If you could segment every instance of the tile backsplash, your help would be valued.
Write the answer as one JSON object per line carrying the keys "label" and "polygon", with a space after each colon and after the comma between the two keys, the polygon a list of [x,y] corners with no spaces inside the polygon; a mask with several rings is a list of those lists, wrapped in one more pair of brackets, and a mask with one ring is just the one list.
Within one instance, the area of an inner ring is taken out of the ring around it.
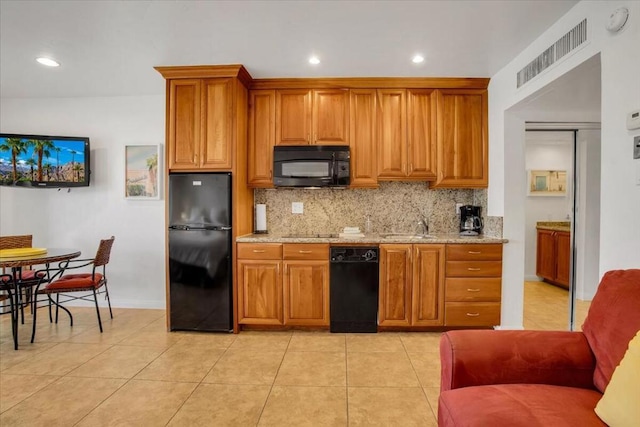
{"label": "tile backsplash", "polygon": [[[345,226],[356,226],[364,230],[367,214],[371,218],[372,232],[415,232],[418,220],[423,217],[428,219],[430,233],[454,233],[459,231],[459,218],[455,211],[455,203],[479,205],[483,207],[483,217],[486,212],[486,190],[456,189],[429,190],[424,182],[381,182],[379,189],[255,189],[255,203],[263,203],[267,205],[267,228],[270,233],[340,233]],[[491,227],[491,231],[485,226],[485,234],[500,237],[502,232],[501,219],[488,221],[485,217],[485,224]],[[292,214],[292,202],[303,202],[303,214]]]}

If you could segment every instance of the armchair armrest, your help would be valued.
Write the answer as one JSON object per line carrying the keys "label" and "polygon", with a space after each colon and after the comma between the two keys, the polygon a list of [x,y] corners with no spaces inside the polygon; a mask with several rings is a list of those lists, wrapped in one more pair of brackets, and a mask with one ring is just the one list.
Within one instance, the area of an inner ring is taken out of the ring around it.
{"label": "armchair armrest", "polygon": [[595,367],[595,358],[582,332],[549,331],[506,331],[484,330],[461,330],[445,332],[440,339],[441,372],[441,391],[469,386],[519,383],[559,385],[593,389],[593,375]]}

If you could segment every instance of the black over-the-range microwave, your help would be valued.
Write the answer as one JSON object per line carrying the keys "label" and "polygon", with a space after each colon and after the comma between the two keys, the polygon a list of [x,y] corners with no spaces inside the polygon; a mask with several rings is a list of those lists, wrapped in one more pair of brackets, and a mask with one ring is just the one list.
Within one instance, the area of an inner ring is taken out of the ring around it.
{"label": "black over-the-range microwave", "polygon": [[273,182],[275,187],[347,187],[350,183],[350,151],[349,146],[334,146],[307,145],[303,146],[274,146]]}

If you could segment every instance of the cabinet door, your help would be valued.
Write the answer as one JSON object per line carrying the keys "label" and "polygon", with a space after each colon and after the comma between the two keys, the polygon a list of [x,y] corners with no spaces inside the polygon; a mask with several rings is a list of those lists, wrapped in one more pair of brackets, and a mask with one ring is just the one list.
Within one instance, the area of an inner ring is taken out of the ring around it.
{"label": "cabinet door", "polygon": [[183,170],[196,169],[200,166],[198,157],[201,127],[201,79],[180,79],[169,81],[169,121],[167,129],[168,133],[168,170],[179,169]]}
{"label": "cabinet door", "polygon": [[320,145],[348,145],[349,129],[349,91],[345,89],[338,89],[336,90],[313,90],[313,97],[312,119],[313,139],[313,143]]}
{"label": "cabinet door", "polygon": [[406,177],[407,173],[406,121],[406,90],[402,89],[382,89],[377,91],[378,114],[377,115],[377,125],[378,179],[401,179]]}
{"label": "cabinet door", "polygon": [[414,245],[413,270],[412,299],[412,326],[438,326],[443,325],[444,319],[444,280],[445,268],[444,264],[445,258],[445,245]]}
{"label": "cabinet door", "polygon": [[284,323],[290,325],[319,325],[324,326],[329,325],[329,261],[310,261],[284,261]]}
{"label": "cabinet door", "polygon": [[311,107],[311,90],[295,90],[276,90],[276,145],[302,145],[310,143]]}
{"label": "cabinet door", "polygon": [[435,180],[436,176],[435,170],[436,164],[436,96],[434,90],[423,90],[413,89],[407,91],[407,121],[408,175],[411,178],[423,178],[429,180]]}
{"label": "cabinet door", "polygon": [[281,261],[275,260],[238,260],[238,309],[239,323],[245,324],[283,325],[282,295],[282,284]]}
{"label": "cabinet door", "polygon": [[379,321],[379,325],[384,326],[409,326],[411,322],[411,289],[412,283],[411,251],[412,245],[408,244],[389,245],[385,244],[380,246],[380,266]]}
{"label": "cabinet door", "polygon": [[350,93],[350,140],[351,162],[351,187],[378,187],[377,179],[376,144],[376,91],[373,89],[352,89]]}
{"label": "cabinet door", "polygon": [[248,146],[248,185],[252,187],[272,187],[273,149],[275,142],[275,91],[271,90],[252,90],[249,95],[249,113]]}
{"label": "cabinet door", "polygon": [[450,90],[436,90],[437,102],[437,180],[432,187],[448,187],[469,188],[481,187],[486,188],[488,184],[487,97],[486,90]]}
{"label": "cabinet door", "polygon": [[571,246],[571,240],[570,233],[560,231],[556,233],[556,279],[557,283],[566,287],[569,288],[570,272]]}
{"label": "cabinet door", "polygon": [[203,81],[204,96],[203,101],[203,114],[201,152],[200,166],[205,169],[230,170],[232,165],[232,142],[233,104],[232,100],[233,88],[233,79],[209,79]]}
{"label": "cabinet door", "polygon": [[556,253],[555,232],[548,230],[539,230],[537,232],[537,248],[536,275],[537,275],[551,281],[555,281],[556,261]]}

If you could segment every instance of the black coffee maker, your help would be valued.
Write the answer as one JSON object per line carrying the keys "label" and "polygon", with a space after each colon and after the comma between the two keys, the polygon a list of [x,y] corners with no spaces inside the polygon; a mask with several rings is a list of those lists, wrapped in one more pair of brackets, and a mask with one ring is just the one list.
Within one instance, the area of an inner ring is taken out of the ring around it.
{"label": "black coffee maker", "polygon": [[460,206],[460,236],[476,236],[482,234],[483,223],[481,213],[482,208],[480,206],[466,205]]}

